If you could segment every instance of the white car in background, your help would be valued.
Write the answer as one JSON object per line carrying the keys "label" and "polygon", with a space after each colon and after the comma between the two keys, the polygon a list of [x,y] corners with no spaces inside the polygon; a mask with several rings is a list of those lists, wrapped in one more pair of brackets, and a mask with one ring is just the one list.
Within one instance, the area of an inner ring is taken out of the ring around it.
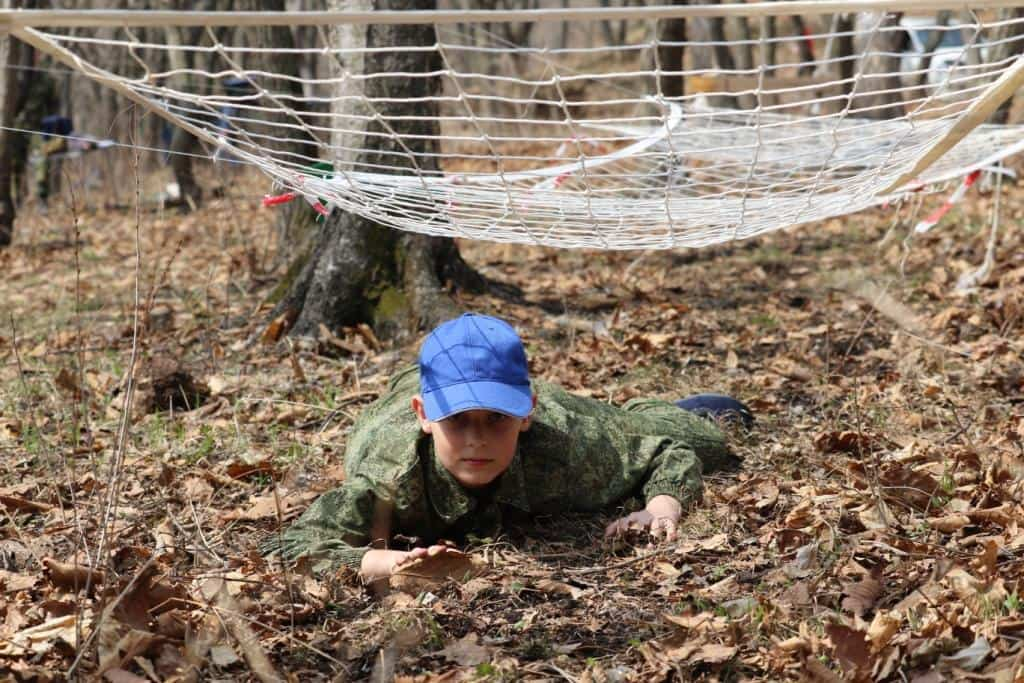
{"label": "white car in background", "polygon": [[[946,79],[950,70],[969,63],[968,47],[974,29],[972,25],[952,22],[940,27],[935,17],[919,17],[905,16],[899,22],[904,32],[902,56],[899,63],[903,81],[909,85],[917,84],[922,76],[918,72],[925,68],[925,54],[932,51],[932,57],[927,66],[927,83],[933,85],[941,83]],[[979,59],[984,59],[984,46],[978,45]],[[929,51],[929,43],[934,40],[938,40],[938,45]],[[937,38],[937,33],[941,33],[941,38]]]}

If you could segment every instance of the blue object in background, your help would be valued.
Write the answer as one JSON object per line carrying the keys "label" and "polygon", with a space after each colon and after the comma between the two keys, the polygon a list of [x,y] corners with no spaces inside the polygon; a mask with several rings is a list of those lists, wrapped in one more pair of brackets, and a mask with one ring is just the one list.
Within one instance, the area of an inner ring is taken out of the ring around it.
{"label": "blue object in background", "polygon": [[722,421],[738,421],[746,428],[753,427],[754,417],[751,410],[741,402],[728,396],[719,394],[705,393],[688,397],[675,402],[678,407],[682,409],[700,416]]}
{"label": "blue object in background", "polygon": [[44,139],[48,139],[52,136],[66,136],[70,135],[73,129],[73,125],[72,120],[68,117],[57,115],[50,115],[44,117],[41,122],[41,132]]}

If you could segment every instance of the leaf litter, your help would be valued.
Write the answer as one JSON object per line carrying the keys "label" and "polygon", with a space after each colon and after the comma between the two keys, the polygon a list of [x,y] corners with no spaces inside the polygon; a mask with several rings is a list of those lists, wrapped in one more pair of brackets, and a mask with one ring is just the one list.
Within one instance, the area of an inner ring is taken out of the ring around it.
{"label": "leaf litter", "polygon": [[[881,241],[892,218],[882,210],[697,252],[631,254],[462,243],[467,261],[506,286],[501,294],[459,295],[462,307],[503,315],[523,333],[533,373],[604,401],[719,391],[745,400],[759,418],[750,432],[730,428],[730,441],[744,462],[738,471],[707,476],[704,499],[691,509],[674,544],[603,543],[603,524],[620,512],[540,520],[496,538],[474,539],[440,566],[422,562],[394,579],[387,595],[376,595],[345,570],[327,576],[265,560],[254,548],[345,477],[341,465],[347,429],[396,368],[413,359],[418,339],[388,344],[365,327],[322,331],[318,349],[286,342],[265,301],[284,269],[273,214],[222,197],[192,215],[148,214],[141,225],[142,285],[150,303],[139,345],[138,388],[121,468],[111,477],[132,341],[134,221],[122,211],[96,209],[81,212],[81,282],[76,292],[71,214],[27,215],[18,230],[24,242],[4,252],[3,392],[0,418],[0,674],[20,680],[60,680],[70,670],[112,681],[287,680],[456,680],[559,679],[594,682],[667,680],[1021,680],[1024,675],[1022,476],[1024,472],[1024,237],[1024,191],[1007,188],[997,265],[971,294],[956,293],[951,283],[983,259],[990,194],[952,212],[943,226],[906,244]],[[240,175],[235,190],[259,196],[260,181]],[[102,535],[110,552],[97,558]]]}

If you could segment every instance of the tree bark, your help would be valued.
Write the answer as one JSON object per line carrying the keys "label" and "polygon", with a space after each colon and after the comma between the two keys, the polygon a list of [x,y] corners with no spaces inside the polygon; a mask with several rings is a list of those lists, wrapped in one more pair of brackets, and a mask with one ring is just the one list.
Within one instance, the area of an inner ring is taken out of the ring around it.
{"label": "tree bark", "polygon": [[[878,30],[870,47],[870,52],[862,57],[860,86],[851,105],[852,110],[864,109],[864,111],[854,111],[852,115],[879,120],[896,118],[905,114],[900,75],[900,32],[891,29],[898,26],[903,12],[895,12],[886,14],[880,28],[891,30]],[[865,78],[868,74],[880,74],[876,77]]]}
{"label": "tree bark", "polygon": [[[12,189],[13,172],[10,151],[12,139],[16,133],[7,129],[12,126],[18,106],[18,94],[22,89],[16,81],[19,71],[13,68],[18,64],[17,46],[8,33],[0,34],[0,101],[2,108],[0,115],[0,123],[3,127],[0,131],[0,247],[9,246],[13,238],[14,223],[16,211]],[[10,9],[10,0],[3,0],[0,5],[4,9]]]}
{"label": "tree bark", "polygon": [[[170,146],[170,165],[179,189],[180,199],[179,207],[183,212],[199,207],[202,202],[202,190],[195,178],[193,167],[193,155],[199,154],[199,143],[195,136],[184,129],[176,126],[172,134]],[[185,72],[194,67],[194,56],[192,52],[178,49],[167,50],[172,69]],[[180,27],[168,26],[165,30],[165,39],[168,44],[176,47],[186,44],[193,44],[182,35]],[[194,90],[191,86],[189,75],[177,75],[178,82],[171,85],[182,92],[190,92]]]}
{"label": "tree bark", "polygon": [[[657,57],[661,71],[676,72],[684,69],[686,30],[686,18],[673,18],[659,21],[657,26],[658,38]],[[661,94],[668,98],[682,98],[685,93],[685,81],[682,75],[663,76],[659,74],[660,82],[658,86]],[[673,0],[672,5],[688,5],[688,0]]]}
{"label": "tree bark", "polygon": [[[322,325],[330,331],[368,321],[380,336],[394,338],[409,330],[432,326],[456,314],[456,307],[445,291],[448,284],[479,289],[484,281],[462,261],[454,242],[450,239],[403,233],[382,226],[362,216],[336,211],[323,222],[307,259],[300,260],[292,270],[293,279],[273,314],[289,321],[291,336],[317,337]],[[365,132],[383,135],[365,135],[355,160],[335,160],[336,164],[354,163],[364,167],[395,167],[395,173],[409,170],[430,175],[440,172],[435,157],[438,129],[436,101],[426,100],[411,104],[388,100],[436,97],[442,88],[438,78],[370,78],[363,82],[364,93],[377,113]],[[442,67],[437,53],[402,52],[401,46],[433,45],[436,40],[433,25],[366,26],[365,47],[384,46],[397,49],[364,54],[363,73],[436,71]],[[436,0],[374,0],[374,10],[427,10],[436,8]],[[404,145],[379,122],[383,119]]]}
{"label": "tree bark", "polygon": [[[30,71],[35,61],[35,50],[29,45],[4,34],[1,47],[2,86],[0,117],[0,177],[0,247],[9,246],[13,239],[19,193],[26,188],[25,178],[31,137],[29,133],[17,132],[10,129],[38,130],[43,116],[54,112],[56,105],[52,79],[46,73]],[[18,3],[4,0],[3,8],[19,7],[32,10],[38,3],[33,0]]]}
{"label": "tree bark", "polygon": [[[997,63],[1013,55],[1019,55],[1024,53],[1024,23],[1014,23],[1005,25],[998,38],[1003,40],[988,58],[989,63]],[[992,123],[1004,124],[1008,123],[1010,113],[1015,97],[1011,97],[1002,104],[992,116]],[[1003,21],[1024,19],[1024,8],[1004,8],[1001,17]]]}

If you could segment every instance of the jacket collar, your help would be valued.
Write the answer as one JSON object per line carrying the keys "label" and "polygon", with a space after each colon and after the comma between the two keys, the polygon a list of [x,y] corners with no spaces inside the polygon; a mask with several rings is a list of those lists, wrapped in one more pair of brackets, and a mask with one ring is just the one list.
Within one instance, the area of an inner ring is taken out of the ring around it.
{"label": "jacket collar", "polygon": [[[433,507],[438,516],[447,524],[452,524],[477,507],[479,500],[463,487],[440,462],[434,452],[432,440],[427,438],[429,463],[427,470],[427,491]],[[525,512],[530,512],[521,455],[517,447],[517,452],[509,467],[498,479],[498,484],[494,494],[494,500],[499,503],[515,507]]]}

